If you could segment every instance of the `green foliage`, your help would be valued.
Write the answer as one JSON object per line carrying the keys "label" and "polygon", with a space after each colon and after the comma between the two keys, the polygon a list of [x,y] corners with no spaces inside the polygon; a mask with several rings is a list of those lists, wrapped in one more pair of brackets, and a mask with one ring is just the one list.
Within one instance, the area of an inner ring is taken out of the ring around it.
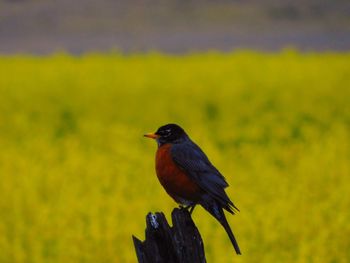
{"label": "green foliage", "polygon": [[145,216],[148,211],[164,211],[168,218],[175,204],[158,183],[154,170],[155,143],[142,137],[144,133],[154,131],[161,125],[170,122],[180,123],[204,150],[226,177],[231,186],[226,190],[242,212],[228,218],[243,252],[241,258],[235,255],[228,238],[219,224],[200,208],[196,209],[193,216],[202,234],[209,262],[349,262],[350,232],[349,192],[350,178],[350,54],[322,53],[300,54],[291,50],[276,54],[266,54],[249,52],[196,54],[180,56],[153,54],[144,55],[92,54],[76,57],[61,54],[48,57],[13,56],[0,58],[0,254],[0,262],[136,262],[130,234],[143,238],[145,223]]}

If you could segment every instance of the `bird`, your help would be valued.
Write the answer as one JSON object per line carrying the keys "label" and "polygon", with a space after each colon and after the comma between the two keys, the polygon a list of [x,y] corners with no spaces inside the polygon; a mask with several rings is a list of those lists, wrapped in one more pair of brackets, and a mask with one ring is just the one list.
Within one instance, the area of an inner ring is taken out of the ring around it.
{"label": "bird", "polygon": [[143,136],[156,140],[158,146],[156,154],[156,174],[161,184],[165,190],[181,207],[187,209],[191,215],[196,205],[200,205],[214,217],[224,228],[237,254],[241,254],[238,244],[225,216],[224,210],[232,214],[239,210],[230,199],[224,189],[229,186],[224,177],[214,165],[209,160],[207,156],[196,143],[192,141],[183,128],[176,124],[171,123],[162,126],[153,133],[148,133]]}

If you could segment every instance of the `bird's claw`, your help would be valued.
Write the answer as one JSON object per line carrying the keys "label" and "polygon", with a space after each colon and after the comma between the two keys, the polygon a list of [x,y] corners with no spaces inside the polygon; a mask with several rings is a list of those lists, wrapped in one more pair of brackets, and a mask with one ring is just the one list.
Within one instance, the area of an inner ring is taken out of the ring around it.
{"label": "bird's claw", "polygon": [[196,205],[189,205],[185,206],[181,205],[179,207],[180,209],[184,209],[188,211],[190,214],[191,215]]}

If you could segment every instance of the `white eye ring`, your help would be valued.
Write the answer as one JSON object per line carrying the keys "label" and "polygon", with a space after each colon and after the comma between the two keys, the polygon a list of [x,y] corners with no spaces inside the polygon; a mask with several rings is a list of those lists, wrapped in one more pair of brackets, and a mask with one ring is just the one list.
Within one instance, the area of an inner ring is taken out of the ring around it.
{"label": "white eye ring", "polygon": [[169,137],[171,134],[171,129],[169,129],[165,130],[166,134],[162,136],[165,137]]}

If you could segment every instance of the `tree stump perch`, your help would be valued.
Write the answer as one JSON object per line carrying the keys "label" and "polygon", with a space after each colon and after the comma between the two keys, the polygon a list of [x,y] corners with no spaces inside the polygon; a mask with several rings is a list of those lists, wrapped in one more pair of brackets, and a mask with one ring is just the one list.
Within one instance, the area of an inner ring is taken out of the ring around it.
{"label": "tree stump perch", "polygon": [[138,260],[139,263],[202,263],[206,262],[202,238],[189,213],[186,209],[175,208],[172,212],[172,220],[173,226],[170,227],[163,213],[148,213],[146,220],[145,241],[141,241],[134,236],[133,235],[133,240]]}

